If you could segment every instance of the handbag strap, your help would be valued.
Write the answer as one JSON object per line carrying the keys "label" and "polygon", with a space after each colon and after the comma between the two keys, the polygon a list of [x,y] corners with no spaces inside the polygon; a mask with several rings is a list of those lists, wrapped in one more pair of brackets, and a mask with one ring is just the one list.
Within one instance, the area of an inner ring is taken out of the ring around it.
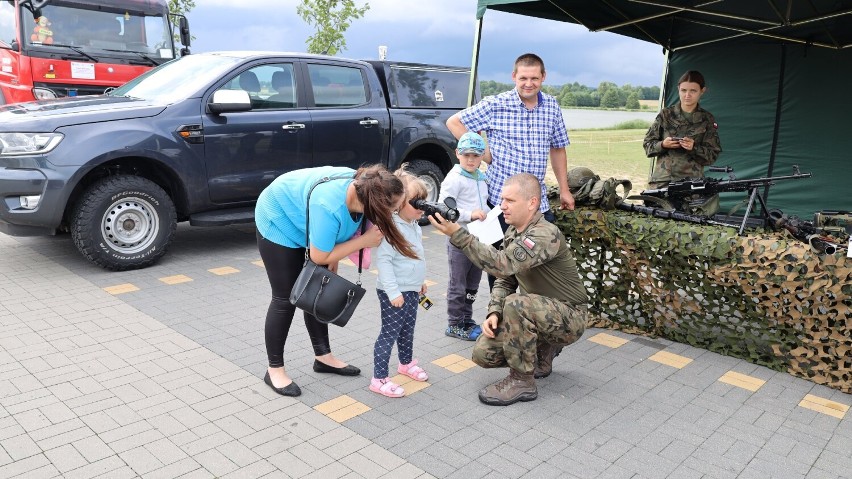
{"label": "handbag strap", "polygon": [[[309,227],[309,220],[310,208],[309,210],[310,197],[314,189],[320,184],[333,180],[354,178],[354,174],[353,176],[346,175],[346,176],[325,177],[321,178],[312,185],[307,196],[306,205],[306,245],[305,258],[306,262],[310,256]],[[363,257],[363,248],[359,250],[358,279],[355,284],[361,285],[361,280]],[[367,220],[362,213],[361,228],[361,236],[365,233]]]}

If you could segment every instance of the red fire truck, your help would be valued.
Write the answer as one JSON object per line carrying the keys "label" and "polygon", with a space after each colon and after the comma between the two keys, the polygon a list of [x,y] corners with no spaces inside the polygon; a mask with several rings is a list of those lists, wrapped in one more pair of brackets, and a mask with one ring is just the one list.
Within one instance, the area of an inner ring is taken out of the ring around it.
{"label": "red fire truck", "polygon": [[[109,88],[121,85],[153,67],[175,58],[177,52],[166,0],[0,0],[0,105],[38,99],[47,99],[68,96],[100,94]],[[188,22],[184,16],[178,14],[179,36],[184,47],[180,54],[188,54],[189,38]]]}

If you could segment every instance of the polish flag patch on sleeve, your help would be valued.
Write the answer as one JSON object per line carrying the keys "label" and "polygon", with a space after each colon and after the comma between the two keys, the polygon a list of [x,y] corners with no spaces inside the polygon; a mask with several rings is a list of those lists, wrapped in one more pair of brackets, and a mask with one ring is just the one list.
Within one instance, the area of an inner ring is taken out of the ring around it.
{"label": "polish flag patch on sleeve", "polygon": [[522,242],[527,249],[531,250],[535,247],[536,243],[531,239],[528,237],[524,237],[522,241]]}

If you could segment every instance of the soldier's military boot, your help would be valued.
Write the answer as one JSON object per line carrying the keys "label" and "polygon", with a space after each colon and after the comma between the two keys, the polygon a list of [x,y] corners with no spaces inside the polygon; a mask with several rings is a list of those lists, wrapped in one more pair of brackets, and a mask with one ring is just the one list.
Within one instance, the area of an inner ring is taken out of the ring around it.
{"label": "soldier's military boot", "polygon": [[549,377],[548,376],[552,373],[553,347],[550,343],[539,343],[537,346],[537,363],[534,372],[534,378],[536,379]]}
{"label": "soldier's military boot", "polygon": [[563,346],[561,345],[557,346],[547,343],[538,344],[537,357],[537,364],[534,373],[534,378],[544,378],[550,375],[552,371],[552,367],[553,359],[561,353]]}
{"label": "soldier's military boot", "polygon": [[479,400],[485,404],[492,405],[507,406],[519,401],[531,401],[537,399],[537,389],[534,378],[532,373],[526,374],[510,369],[510,373],[506,378],[488,386],[479,392]]}

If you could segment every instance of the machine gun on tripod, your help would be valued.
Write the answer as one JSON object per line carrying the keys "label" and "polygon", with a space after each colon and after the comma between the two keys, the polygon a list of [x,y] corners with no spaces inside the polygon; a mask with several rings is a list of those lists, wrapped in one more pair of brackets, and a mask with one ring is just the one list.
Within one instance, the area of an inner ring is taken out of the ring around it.
{"label": "machine gun on tripod", "polygon": [[727,166],[723,167],[709,167],[710,171],[729,173],[729,179],[709,178],[689,178],[670,182],[666,187],[644,190],[638,195],[628,197],[628,199],[640,199],[652,204],[665,211],[678,211],[691,215],[696,215],[700,210],[700,205],[706,204],[708,200],[723,192],[748,192],[749,200],[737,234],[742,235],[756,202],[760,203],[762,216],[766,227],[772,227],[764,197],[759,190],[775,184],[777,181],[800,179],[811,177],[811,173],[801,173],[797,165],[793,165],[793,175],[774,176],[751,179],[736,179],[732,173],[733,169]]}

